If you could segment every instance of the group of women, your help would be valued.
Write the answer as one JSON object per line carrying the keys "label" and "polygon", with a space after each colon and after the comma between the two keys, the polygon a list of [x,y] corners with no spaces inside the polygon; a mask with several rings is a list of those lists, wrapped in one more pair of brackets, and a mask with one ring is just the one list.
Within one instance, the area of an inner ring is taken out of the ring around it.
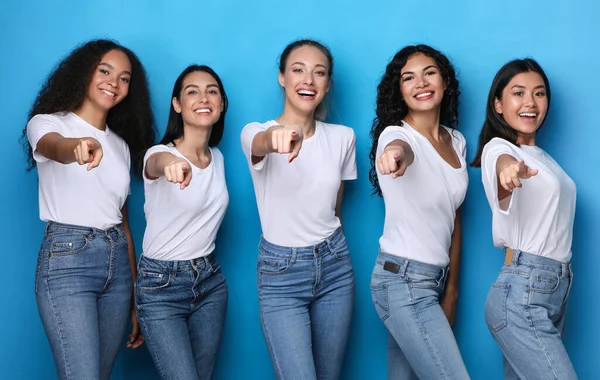
{"label": "group of women", "polygon": [[[223,135],[229,100],[219,76],[208,66],[189,65],[175,81],[166,132],[157,146],[145,70],[134,52],[112,41],[94,40],[77,48],[54,68],[36,99],[23,135],[31,168],[38,166],[40,218],[47,223],[37,265],[35,289],[39,312],[51,346],[59,379],[108,379],[130,318],[133,328],[126,346],[136,348],[145,342],[162,379],[211,379],[227,311],[228,287],[215,255],[215,239],[229,201],[222,154],[217,147]],[[341,222],[344,181],[356,179],[355,134],[351,128],[324,122],[327,112],[324,101],[331,89],[334,59],[328,48],[315,40],[295,40],[280,55],[278,79],[286,98],[282,114],[273,120],[245,125],[240,140],[252,176],[261,225],[257,274],[261,326],[277,379],[336,379],[340,376],[350,329],[356,282]],[[458,129],[459,84],[449,58],[427,45],[403,47],[390,61],[377,88],[376,116],[373,123],[370,179],[375,192],[385,200],[385,224],[370,284],[375,309],[389,331],[388,379],[469,379],[468,374],[452,331],[457,301],[462,228],[460,210],[468,185],[465,139]],[[506,379],[577,379],[561,337],[572,278],[570,262],[576,186],[558,164],[536,144],[536,133],[545,120],[551,99],[550,85],[542,68],[530,58],[504,64],[493,79],[473,167],[481,167],[484,189],[492,210],[494,245],[506,251],[506,260],[485,301],[485,320],[503,355]],[[144,180],[146,228],[141,259],[137,262],[128,221],[126,201],[130,190],[130,166]]]}

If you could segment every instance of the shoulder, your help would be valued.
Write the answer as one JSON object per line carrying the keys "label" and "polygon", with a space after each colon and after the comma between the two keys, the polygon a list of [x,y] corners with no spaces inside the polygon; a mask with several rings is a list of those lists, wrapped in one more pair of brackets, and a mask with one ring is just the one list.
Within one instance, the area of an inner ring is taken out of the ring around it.
{"label": "shoulder", "polygon": [[224,157],[222,153],[219,148],[215,147],[210,147],[210,150],[214,158],[218,160],[223,161],[224,159]]}
{"label": "shoulder", "polygon": [[483,152],[488,152],[498,150],[502,150],[507,151],[516,152],[520,149],[517,146],[502,138],[496,137],[490,140],[484,147]]}
{"label": "shoulder", "polygon": [[65,120],[69,114],[65,113],[56,113],[54,114],[38,114],[34,116],[29,120],[28,124],[28,128],[33,127],[50,126],[61,127],[65,126]]}
{"label": "shoulder", "polygon": [[263,123],[257,122],[251,122],[247,124],[243,127],[242,131],[249,130],[265,130],[274,125],[276,125],[276,123],[273,119]]}
{"label": "shoulder", "polygon": [[349,142],[353,141],[355,138],[355,131],[350,127],[344,125],[338,124],[327,123],[319,121],[316,121],[319,125],[323,130],[323,131],[329,135],[332,135]]}
{"label": "shoulder", "polygon": [[152,155],[156,153],[162,153],[164,152],[169,153],[173,153],[175,147],[167,145],[159,144],[153,146],[147,150],[145,156],[145,160],[146,160]]}

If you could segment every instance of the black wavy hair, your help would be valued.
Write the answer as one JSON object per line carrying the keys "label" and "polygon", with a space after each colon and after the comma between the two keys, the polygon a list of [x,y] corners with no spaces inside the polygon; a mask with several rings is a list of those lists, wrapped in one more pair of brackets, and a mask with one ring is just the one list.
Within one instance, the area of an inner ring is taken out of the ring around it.
{"label": "black wavy hair", "polygon": [[[334,64],[334,59],[332,54],[328,47],[318,41],[311,39],[301,39],[292,42],[285,47],[279,58],[279,73],[284,74],[288,59],[291,53],[296,49],[305,46],[310,46],[316,48],[323,53],[329,62],[328,73],[329,80],[331,86]],[[326,95],[322,102],[317,107],[315,111],[314,118],[318,120],[322,121],[326,118],[328,111],[328,105],[329,97]]]}
{"label": "black wavy hair", "polygon": [[402,98],[400,87],[400,78],[401,70],[412,56],[420,53],[434,59],[439,69],[446,86],[441,104],[440,119],[441,124],[451,128],[456,128],[458,124],[459,85],[454,68],[447,57],[437,50],[427,45],[420,44],[412,46],[407,46],[398,51],[387,66],[384,74],[377,88],[376,113],[370,133],[372,141],[372,147],[369,155],[371,167],[369,173],[369,179],[373,187],[373,194],[382,196],[381,190],[377,176],[376,165],[376,154],[379,136],[387,126],[402,125],[402,121],[407,115],[409,111],[408,107]]}
{"label": "black wavy hair", "polygon": [[184,132],[184,125],[181,113],[176,112],[172,103],[172,99],[175,98],[180,101],[183,82],[188,75],[194,72],[205,72],[212,76],[218,84],[223,104],[223,110],[218,120],[213,126],[210,135],[208,145],[211,147],[216,146],[222,139],[225,123],[225,118],[228,107],[228,99],[224,87],[220,78],[210,67],[203,65],[190,65],[180,74],[175,83],[172,94],[169,116],[165,133],[160,143],[165,145],[170,143],[175,144],[173,141],[183,136]]}
{"label": "black wavy hair", "polygon": [[513,77],[521,73],[532,72],[538,73],[544,81],[548,106],[546,114],[540,128],[543,124],[550,108],[551,94],[549,81],[545,73],[539,64],[533,59],[528,58],[524,59],[515,59],[505,64],[498,72],[494,78],[487,99],[485,120],[479,138],[477,152],[471,164],[474,167],[480,167],[483,150],[486,144],[495,137],[499,137],[517,145],[517,133],[504,119],[503,115],[497,113],[495,107],[495,99],[501,100],[503,91]]}
{"label": "black wavy hair", "polygon": [[[77,47],[66,56],[52,71],[43,84],[29,112],[28,120],[39,114],[48,114],[73,112],[82,106],[90,83],[94,73],[103,56],[113,50],[122,51],[129,59],[132,69],[128,94],[119,104],[109,110],[106,122],[110,129],[123,139],[129,147],[132,162],[134,166],[136,175],[141,176],[144,152],[155,143],[156,130],[155,121],[151,106],[151,101],[146,72],[138,57],[130,50],[114,41],[108,40],[92,40]],[[22,131],[21,142],[27,156],[28,172],[37,166],[33,156],[33,151],[27,137],[27,126]]]}

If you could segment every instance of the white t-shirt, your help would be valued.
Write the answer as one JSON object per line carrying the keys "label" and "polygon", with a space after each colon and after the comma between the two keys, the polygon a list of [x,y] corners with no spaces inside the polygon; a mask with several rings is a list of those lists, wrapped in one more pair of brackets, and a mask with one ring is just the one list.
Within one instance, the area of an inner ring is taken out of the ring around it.
{"label": "white t-shirt", "polygon": [[[210,148],[212,159],[208,166],[202,169],[194,165],[171,144],[168,145],[157,145],[149,149],[144,158],[145,217],[147,223],[143,241],[143,255],[149,258],[160,260],[188,260],[209,255],[214,250],[216,236],[225,214],[229,200],[228,192],[226,186],[223,155],[217,147]],[[168,182],[163,175],[155,180],[148,179],[145,174],[145,166],[148,159],[151,155],[160,152],[167,152],[188,161],[192,169],[192,178],[189,185],[181,191],[180,184]]]}
{"label": "white t-shirt", "polygon": [[386,253],[429,264],[444,267],[449,264],[449,251],[457,210],[464,200],[468,184],[468,174],[466,168],[466,141],[461,132],[444,127],[452,137],[452,145],[460,161],[460,168],[454,168],[443,159],[427,139],[404,121],[402,126],[389,126],[380,134],[376,156],[380,156],[388,144],[395,140],[402,140],[409,144],[414,153],[414,160],[403,176],[394,179],[389,175],[382,175],[377,171],[378,179],[383,195],[386,213],[383,234],[380,240],[380,249]]}
{"label": "white t-shirt", "polygon": [[[559,165],[543,150],[536,146],[523,145],[519,147],[501,138],[494,138],[484,146],[482,157],[482,179],[486,195],[493,214],[492,228],[494,245],[499,248],[510,248],[550,258],[562,262],[570,262],[576,198],[576,185]],[[496,166],[497,160],[502,154],[507,154],[518,160],[523,160],[528,167],[538,170],[538,174],[528,179],[521,179],[522,188],[515,188],[509,199],[504,199],[501,207],[498,201]]]}
{"label": "white t-shirt", "polygon": [[335,214],[337,196],[341,181],[357,179],[357,173],[355,157],[355,134],[351,128],[340,125],[329,124],[317,121],[314,135],[304,140],[299,155],[292,163],[288,163],[288,154],[271,153],[267,155],[256,165],[252,165],[251,150],[252,142],[257,133],[264,131],[273,126],[278,124],[272,120],[263,124],[251,123],[245,126],[241,134],[242,148],[247,158],[254,185],[264,239],[272,243],[288,247],[302,247],[317,244],[331,235],[341,224],[339,219]]}
{"label": "white t-shirt", "polygon": [[[126,202],[130,186],[130,151],[124,140],[107,127],[102,131],[89,124],[74,113],[57,113],[55,114],[40,114],[33,117],[26,126],[29,142],[34,151],[33,157],[37,163],[39,182],[39,203],[41,220],[102,229],[107,229],[122,222],[121,209]],[[54,132],[66,138],[93,137],[102,145],[103,157],[98,167],[88,171],[87,165],[80,165],[76,162],[68,164],[64,164],[48,159],[36,150],[39,141],[45,134]]]}

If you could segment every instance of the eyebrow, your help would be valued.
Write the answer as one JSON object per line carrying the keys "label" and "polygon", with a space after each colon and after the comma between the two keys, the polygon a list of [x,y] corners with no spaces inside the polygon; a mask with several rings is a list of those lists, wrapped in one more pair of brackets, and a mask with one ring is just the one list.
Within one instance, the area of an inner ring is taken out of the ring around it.
{"label": "eyebrow", "polygon": [[[201,88],[197,85],[193,84],[187,84],[189,85],[185,86],[183,90],[185,90],[191,87],[198,88],[198,89]],[[209,84],[206,86],[207,88],[214,87],[218,89],[218,85],[216,84]]]}
{"label": "eyebrow", "polygon": [[[526,87],[522,85],[517,84],[515,85],[514,85],[510,88],[512,89],[514,88],[525,89]],[[534,88],[534,89],[543,88],[545,89],[545,85],[539,85],[535,87]]]}
{"label": "eyebrow", "polygon": [[[439,68],[435,65],[430,65],[426,67],[421,71],[425,71],[431,69],[429,68],[434,68],[438,69]],[[415,73],[411,71],[407,71],[403,73],[400,75],[402,76],[406,74],[413,74]]]}
{"label": "eyebrow", "polygon": [[[292,65],[296,64],[304,66],[306,66],[306,64],[302,62],[296,62],[292,63]],[[326,69],[327,69],[327,66],[326,66],[322,64],[318,64],[314,66],[317,67],[322,67]]]}
{"label": "eyebrow", "polygon": [[[103,62],[98,65],[100,66],[105,66],[113,70],[114,70],[114,67],[108,63]],[[126,74],[131,75],[131,72],[126,70],[122,72],[124,73],[122,74]]]}

